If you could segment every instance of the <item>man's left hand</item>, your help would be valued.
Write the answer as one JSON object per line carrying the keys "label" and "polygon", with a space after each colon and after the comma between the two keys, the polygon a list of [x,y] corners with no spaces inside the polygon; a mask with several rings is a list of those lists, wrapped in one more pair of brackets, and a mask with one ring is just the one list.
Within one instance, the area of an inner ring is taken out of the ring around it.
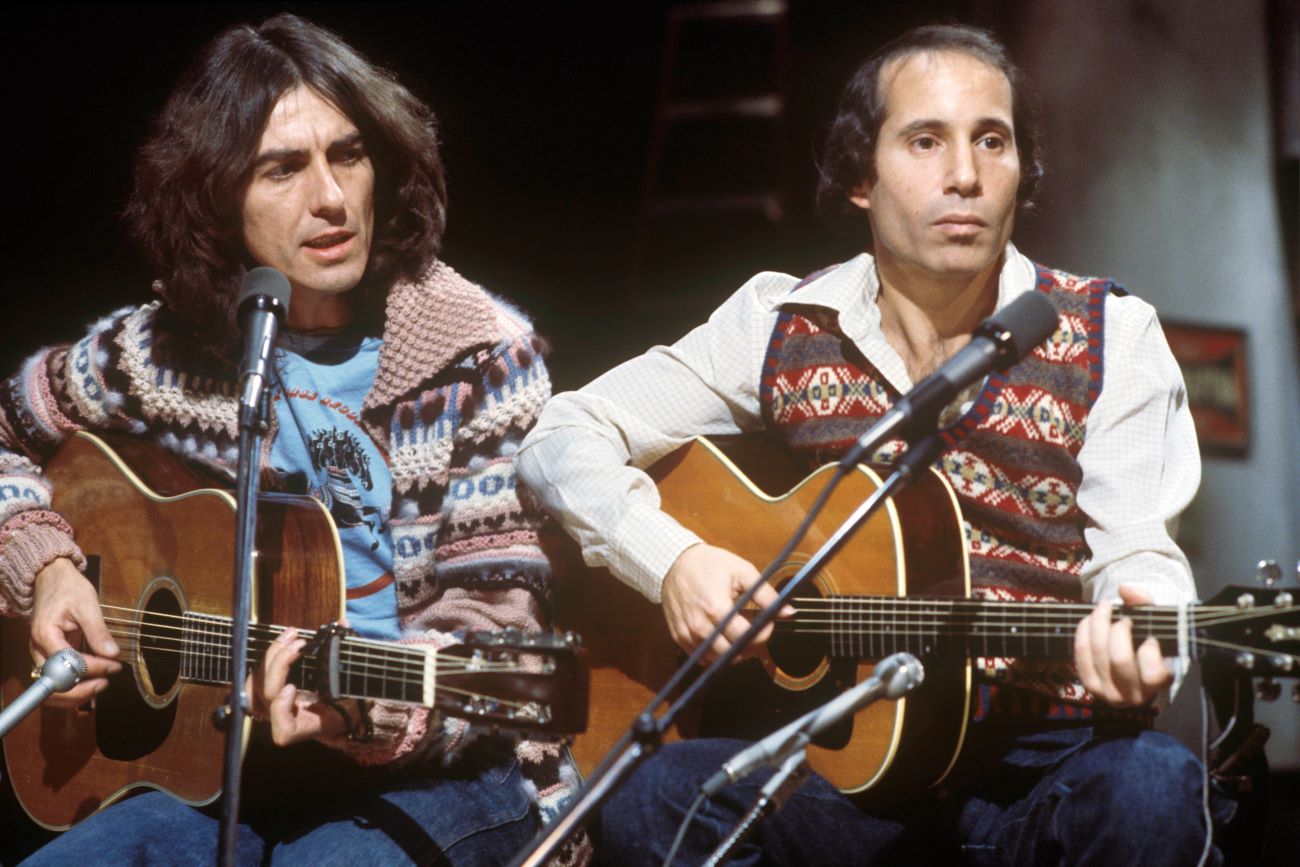
{"label": "man's left hand", "polygon": [[286,630],[268,646],[265,657],[250,677],[247,689],[255,718],[270,718],[272,741],[280,747],[317,737],[343,734],[347,727],[339,713],[325,704],[299,701],[297,688],[288,681],[290,667],[299,658],[306,643],[293,628]]}
{"label": "man's left hand", "polygon": [[[1075,634],[1075,661],[1081,682],[1096,698],[1116,707],[1143,706],[1150,703],[1174,678],[1164,660],[1158,642],[1154,637],[1148,637],[1135,651],[1132,636],[1132,619],[1125,617],[1112,623],[1112,602],[1106,601],[1097,605],[1092,614],[1080,621]],[[1149,605],[1152,600],[1148,594],[1131,586],[1120,586],[1120,595],[1125,605]]]}

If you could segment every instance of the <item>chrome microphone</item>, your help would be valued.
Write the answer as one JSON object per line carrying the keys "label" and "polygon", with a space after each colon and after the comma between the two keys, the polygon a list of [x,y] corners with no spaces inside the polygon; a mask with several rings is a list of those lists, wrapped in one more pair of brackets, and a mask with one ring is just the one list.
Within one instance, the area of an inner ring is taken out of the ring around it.
{"label": "chrome microphone", "polygon": [[40,677],[0,713],[0,738],[5,735],[52,694],[65,692],[73,688],[86,675],[87,667],[84,657],[75,650],[64,648],[51,655],[42,665]]}
{"label": "chrome microphone", "polygon": [[271,359],[279,327],[286,318],[292,290],[288,280],[282,273],[272,268],[263,266],[251,269],[242,279],[238,304],[238,320],[245,337],[244,353],[239,372],[240,397],[239,424],[241,429],[251,428],[260,416],[262,395],[267,382]]}
{"label": "chrome microphone", "polygon": [[702,794],[711,798],[728,785],[762,767],[777,765],[844,717],[881,698],[897,700],[924,680],[924,668],[916,657],[908,653],[896,653],[878,663],[870,677],[831,701],[805,714],[789,724],[739,752],[701,786]]}

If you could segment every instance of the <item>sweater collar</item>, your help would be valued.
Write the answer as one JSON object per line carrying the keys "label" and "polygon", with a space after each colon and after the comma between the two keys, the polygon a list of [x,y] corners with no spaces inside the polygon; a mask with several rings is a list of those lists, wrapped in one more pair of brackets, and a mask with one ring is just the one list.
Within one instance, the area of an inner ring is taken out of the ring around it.
{"label": "sweater collar", "polygon": [[488,295],[439,260],[422,278],[414,282],[404,281],[395,284],[389,292],[386,304],[383,340],[375,381],[365,401],[364,410],[385,406],[414,390],[469,350],[494,345],[499,338],[496,310]]}

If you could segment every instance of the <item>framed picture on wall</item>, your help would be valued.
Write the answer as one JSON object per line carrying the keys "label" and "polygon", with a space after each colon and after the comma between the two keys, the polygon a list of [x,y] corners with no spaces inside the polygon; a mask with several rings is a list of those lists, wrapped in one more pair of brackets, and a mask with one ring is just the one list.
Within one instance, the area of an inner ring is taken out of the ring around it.
{"label": "framed picture on wall", "polygon": [[1174,356],[1181,368],[1187,389],[1189,403],[1202,453],[1244,457],[1248,453],[1250,408],[1247,381],[1245,334],[1241,329],[1211,327],[1172,322],[1161,322]]}

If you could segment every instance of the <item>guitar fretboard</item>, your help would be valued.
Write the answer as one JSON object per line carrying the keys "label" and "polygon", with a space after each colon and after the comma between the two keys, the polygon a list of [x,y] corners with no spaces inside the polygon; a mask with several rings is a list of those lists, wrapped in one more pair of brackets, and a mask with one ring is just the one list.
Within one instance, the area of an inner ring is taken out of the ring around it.
{"label": "guitar fretboard", "polygon": [[[339,654],[339,692],[341,696],[429,704],[432,698],[426,692],[427,651],[422,648],[410,648],[352,637],[343,638]],[[231,647],[232,623],[229,618],[190,612],[183,615],[181,630],[180,676],[191,681],[220,684],[232,683]],[[304,657],[292,665],[289,680],[302,689],[317,691],[326,672],[314,657]],[[284,632],[284,628],[252,624],[249,633],[248,662],[250,669],[261,661],[269,644]],[[150,630],[142,628],[141,643],[147,653]],[[314,634],[308,630],[300,630],[300,635],[310,641]]]}
{"label": "guitar fretboard", "polygon": [[[1094,609],[1090,604],[994,602],[980,600],[834,596],[791,600],[799,612],[792,620],[777,621],[777,631],[823,644],[830,656],[867,659],[880,658],[903,650],[921,657],[934,655],[1007,656],[1071,658],[1077,624]],[[1135,643],[1154,635],[1167,655],[1178,652],[1180,619],[1194,655],[1197,608],[1182,609],[1164,606],[1139,606],[1115,609],[1113,618],[1131,617]]]}

